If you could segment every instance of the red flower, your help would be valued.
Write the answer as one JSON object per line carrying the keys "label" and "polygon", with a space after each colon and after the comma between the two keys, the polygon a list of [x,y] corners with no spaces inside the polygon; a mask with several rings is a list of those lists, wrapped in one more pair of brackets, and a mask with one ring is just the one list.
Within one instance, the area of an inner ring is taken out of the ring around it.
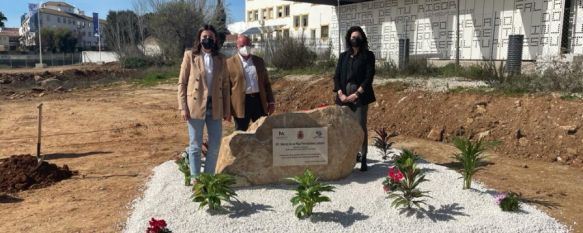
{"label": "red flower", "polygon": [[149,222],[150,227],[147,229],[147,233],[158,233],[165,229],[167,225],[165,221],[161,219],[159,220],[152,218]]}
{"label": "red flower", "polygon": [[385,185],[384,187],[383,185],[384,192],[390,192],[391,191],[389,186]]}
{"label": "red flower", "polygon": [[394,183],[395,182],[399,183],[404,177],[401,171],[397,169],[396,170],[394,166],[389,169],[389,173],[388,175],[391,179]]}

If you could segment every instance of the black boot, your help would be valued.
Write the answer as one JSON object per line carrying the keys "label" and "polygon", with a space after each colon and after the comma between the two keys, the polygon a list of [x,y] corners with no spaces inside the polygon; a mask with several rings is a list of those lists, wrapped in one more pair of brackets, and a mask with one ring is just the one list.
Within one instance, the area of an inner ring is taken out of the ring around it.
{"label": "black boot", "polygon": [[363,172],[368,170],[367,161],[366,154],[362,156],[361,159],[361,166],[360,171],[362,171]]}

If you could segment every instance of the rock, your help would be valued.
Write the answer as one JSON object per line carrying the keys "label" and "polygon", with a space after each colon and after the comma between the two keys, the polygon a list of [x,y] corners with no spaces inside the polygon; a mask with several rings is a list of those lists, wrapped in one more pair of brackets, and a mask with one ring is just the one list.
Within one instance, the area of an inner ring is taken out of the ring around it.
{"label": "rock", "polygon": [[515,134],[515,138],[518,139],[522,138],[526,136],[522,130],[520,129],[518,129]]}
{"label": "rock", "polygon": [[579,127],[576,125],[568,125],[564,126],[558,126],[568,135],[572,135],[576,134],[577,131]]}
{"label": "rock", "polygon": [[572,156],[576,156],[578,154],[578,150],[575,148],[567,148],[566,151],[567,155]]}
{"label": "rock", "polygon": [[482,114],[486,112],[487,111],[486,106],[487,105],[476,105],[475,110],[476,113],[478,113]]}
{"label": "rock", "polygon": [[523,164],[522,167],[523,168],[529,168],[527,164]]}
{"label": "rock", "polygon": [[54,78],[50,78],[50,79],[43,80],[41,83],[41,87],[50,90],[54,90],[61,86],[62,86],[62,82],[59,80]]}
{"label": "rock", "polygon": [[39,94],[38,97],[42,97],[47,93],[43,92]]}
{"label": "rock", "polygon": [[45,90],[45,89],[37,87],[35,87],[31,89],[32,91],[37,92],[44,92]]}
{"label": "rock", "polygon": [[479,132],[477,136],[478,140],[481,140],[490,135],[490,131],[488,130],[489,131],[485,131],[480,133]]}
{"label": "rock", "polygon": [[[345,107],[330,106],[304,112],[284,113],[261,119],[251,125],[247,132],[236,131],[232,134],[223,138],[218,158],[216,169],[216,173],[225,173],[235,176],[238,186],[280,183],[285,178],[302,174],[307,167],[323,180],[338,180],[351,174],[356,163],[356,155],[361,146],[364,134],[351,110]],[[273,152],[272,129],[277,128],[316,128],[319,127],[327,127],[328,137],[328,165],[273,166]]]}
{"label": "rock", "polygon": [[519,145],[523,147],[525,147],[529,145],[529,140],[525,137],[523,137],[519,139]]}
{"label": "rock", "polygon": [[2,78],[4,79],[0,79],[0,84],[8,84],[12,83],[12,79],[8,78]]}
{"label": "rock", "polygon": [[567,161],[567,159],[561,156],[557,156],[556,159],[557,162],[562,163],[566,163]]}
{"label": "rock", "polygon": [[518,108],[522,106],[522,101],[520,100],[517,100],[517,102],[516,100],[514,104],[516,105],[514,106]]}
{"label": "rock", "polygon": [[427,137],[427,139],[435,141],[442,141],[443,139],[444,132],[444,128],[442,127],[438,127],[440,128],[432,128]]}
{"label": "rock", "polygon": [[42,81],[43,79],[44,78],[38,75],[35,75],[34,78],[35,81],[38,82]]}

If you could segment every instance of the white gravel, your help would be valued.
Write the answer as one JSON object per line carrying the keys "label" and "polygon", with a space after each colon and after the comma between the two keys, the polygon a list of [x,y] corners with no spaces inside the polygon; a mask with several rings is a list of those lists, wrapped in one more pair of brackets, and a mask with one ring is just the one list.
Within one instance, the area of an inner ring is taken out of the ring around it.
{"label": "white gravel", "polygon": [[127,221],[125,232],[145,232],[150,217],[166,219],[170,230],[176,233],[189,232],[374,232],[524,232],[568,232],[568,228],[534,207],[522,203],[522,211],[518,213],[510,213],[501,211],[495,202],[494,191],[474,182],[472,190],[461,190],[462,181],[459,174],[445,167],[423,162],[420,167],[426,169],[429,181],[421,185],[421,189],[429,191],[432,198],[427,200],[426,211],[404,212],[390,207],[390,200],[386,199],[381,184],[388,171],[388,164],[381,159],[375,149],[371,148],[369,157],[372,161],[368,172],[359,172],[356,167],[352,175],[345,179],[330,183],[337,187],[335,192],[326,194],[331,198],[332,202],[320,204],[314,209],[315,213],[310,220],[298,220],[294,215],[294,209],[289,201],[293,194],[293,187],[286,185],[271,185],[241,188],[237,190],[238,198],[242,203],[233,205],[227,204],[230,212],[212,215],[205,210],[199,210],[197,204],[190,200],[191,193],[190,188],[183,185],[183,178],[173,161],[166,162],[155,168],[153,175],[147,183],[143,197],[134,201],[132,213]]}
{"label": "white gravel", "polygon": [[470,80],[463,78],[452,77],[444,78],[427,78],[423,77],[419,78],[412,77],[408,78],[404,78],[382,79],[375,79],[374,82],[375,85],[383,85],[387,83],[396,82],[403,82],[408,84],[411,86],[408,88],[415,90],[421,90],[433,92],[446,92],[453,89],[460,88],[488,88],[490,87],[486,82],[477,80]]}

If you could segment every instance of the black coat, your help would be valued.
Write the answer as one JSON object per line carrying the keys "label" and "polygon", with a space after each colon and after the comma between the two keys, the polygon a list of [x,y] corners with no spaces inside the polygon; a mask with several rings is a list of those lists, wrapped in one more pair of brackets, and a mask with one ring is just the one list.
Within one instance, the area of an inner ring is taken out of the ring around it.
{"label": "black coat", "polygon": [[[364,91],[358,99],[356,105],[367,105],[376,101],[376,99],[372,85],[375,72],[375,56],[373,52],[367,50],[361,51],[352,59],[350,55],[352,51],[351,50],[341,53],[340,57],[339,57],[334,78],[334,90],[335,94],[339,89],[346,95],[352,94],[356,90],[347,90],[347,85],[349,82],[356,85],[356,87],[362,87]],[[343,104],[337,96],[336,101],[337,105],[352,105],[350,104]],[[352,64],[352,70],[349,69]]]}

